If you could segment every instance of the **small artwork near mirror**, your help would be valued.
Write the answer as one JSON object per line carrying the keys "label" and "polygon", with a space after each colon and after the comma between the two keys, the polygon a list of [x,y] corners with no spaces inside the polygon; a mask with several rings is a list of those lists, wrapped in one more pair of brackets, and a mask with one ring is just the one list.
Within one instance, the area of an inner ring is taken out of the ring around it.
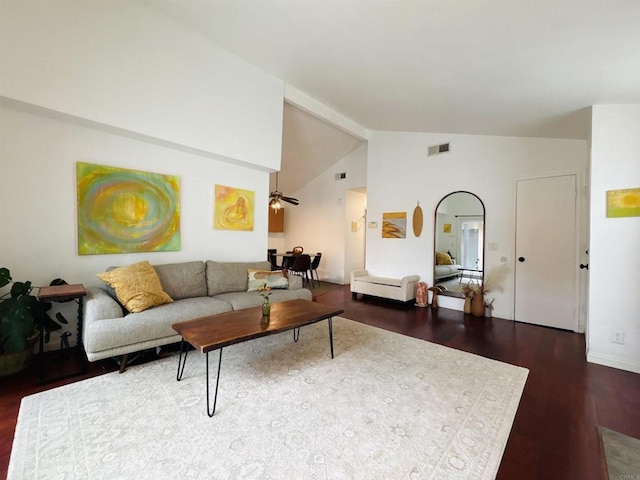
{"label": "small artwork near mirror", "polygon": [[383,213],[382,232],[382,238],[406,238],[406,212],[391,212],[387,213]]}
{"label": "small artwork near mirror", "polygon": [[469,192],[460,191],[451,193],[443,198],[436,207],[435,216],[434,241],[434,285],[446,288],[440,295],[463,297],[462,287],[470,282],[482,284],[484,276],[484,227],[485,211],[483,202],[475,195]]}

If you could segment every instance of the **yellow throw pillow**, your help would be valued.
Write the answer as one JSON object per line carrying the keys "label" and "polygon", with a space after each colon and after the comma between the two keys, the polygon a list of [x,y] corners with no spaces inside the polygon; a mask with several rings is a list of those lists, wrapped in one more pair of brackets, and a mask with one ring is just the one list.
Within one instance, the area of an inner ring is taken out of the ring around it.
{"label": "yellow throw pillow", "polygon": [[436,251],[435,253],[436,257],[436,265],[453,265],[454,263],[448,253]]}
{"label": "yellow throw pillow", "polygon": [[127,310],[131,312],[140,312],[150,308],[164,304],[173,302],[172,298],[164,291],[161,284],[157,273],[148,261],[144,261],[125,267],[119,267],[108,272],[97,274],[98,278],[110,286],[115,290],[117,298]]}

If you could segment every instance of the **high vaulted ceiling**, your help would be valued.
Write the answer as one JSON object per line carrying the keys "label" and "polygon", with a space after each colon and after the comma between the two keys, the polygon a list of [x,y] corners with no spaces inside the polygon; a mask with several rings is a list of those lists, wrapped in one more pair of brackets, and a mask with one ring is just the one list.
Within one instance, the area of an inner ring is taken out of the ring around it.
{"label": "high vaulted ceiling", "polygon": [[150,4],[225,49],[272,74],[366,128],[374,130],[410,131],[586,139],[589,134],[589,107],[594,104],[640,103],[640,0],[560,0],[538,1],[512,0],[324,0],[146,0]]}
{"label": "high vaulted ceiling", "polygon": [[[278,189],[286,195],[290,195],[298,189],[325,171],[332,165],[350,153],[363,142],[359,139],[285,102],[283,116],[283,145],[281,171],[278,180]],[[275,178],[272,174],[271,190],[275,189]]]}

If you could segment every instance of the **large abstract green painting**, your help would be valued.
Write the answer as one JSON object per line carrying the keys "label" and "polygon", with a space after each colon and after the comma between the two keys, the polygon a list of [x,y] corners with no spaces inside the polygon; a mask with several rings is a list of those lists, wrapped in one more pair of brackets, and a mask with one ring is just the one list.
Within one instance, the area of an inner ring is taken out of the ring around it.
{"label": "large abstract green painting", "polygon": [[80,162],[77,162],[78,248],[78,254],[83,255],[162,251],[180,251],[180,194],[179,177]]}

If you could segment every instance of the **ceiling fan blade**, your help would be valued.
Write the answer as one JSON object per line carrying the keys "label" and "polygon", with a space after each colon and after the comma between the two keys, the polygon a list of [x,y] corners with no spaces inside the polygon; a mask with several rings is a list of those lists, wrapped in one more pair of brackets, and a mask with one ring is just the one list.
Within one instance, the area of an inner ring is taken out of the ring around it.
{"label": "ceiling fan blade", "polygon": [[270,197],[269,205],[272,206],[281,200],[294,205],[299,205],[299,200],[295,198],[291,197],[284,196],[281,192],[277,190],[277,182],[278,178],[276,172],[276,190],[269,193],[269,199]]}

